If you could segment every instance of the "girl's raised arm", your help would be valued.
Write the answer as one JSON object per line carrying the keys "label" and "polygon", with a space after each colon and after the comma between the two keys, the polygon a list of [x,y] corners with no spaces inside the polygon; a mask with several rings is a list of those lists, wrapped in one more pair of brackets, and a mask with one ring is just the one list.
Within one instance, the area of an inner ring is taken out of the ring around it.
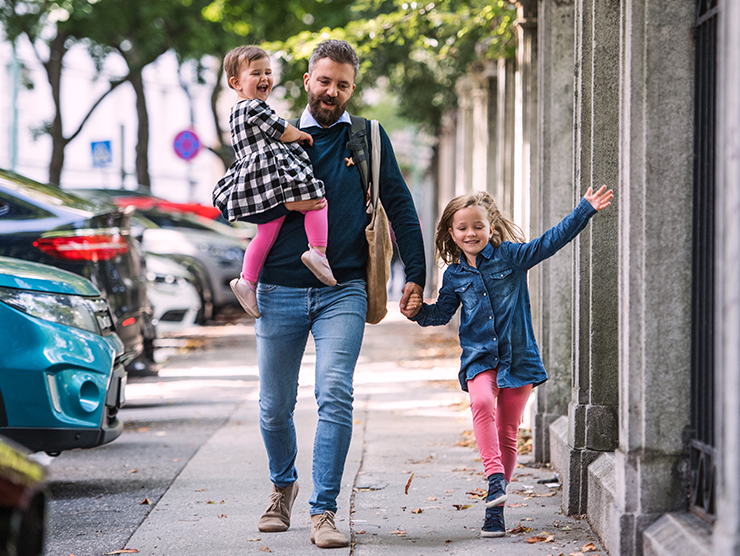
{"label": "girl's raised arm", "polygon": [[590,186],[584,196],[584,197],[592,206],[596,211],[600,211],[610,205],[610,201],[613,197],[613,190],[606,191],[607,185],[603,185],[595,194]]}

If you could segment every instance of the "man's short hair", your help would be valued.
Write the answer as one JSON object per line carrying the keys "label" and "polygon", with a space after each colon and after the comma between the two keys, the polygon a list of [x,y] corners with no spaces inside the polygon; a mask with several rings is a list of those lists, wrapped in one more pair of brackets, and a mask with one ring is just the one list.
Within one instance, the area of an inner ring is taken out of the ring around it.
{"label": "man's short hair", "polygon": [[315,48],[309,60],[308,71],[310,76],[317,62],[324,58],[328,58],[335,63],[352,65],[354,72],[355,79],[359,71],[359,61],[355,51],[351,45],[345,41],[331,39],[322,42]]}

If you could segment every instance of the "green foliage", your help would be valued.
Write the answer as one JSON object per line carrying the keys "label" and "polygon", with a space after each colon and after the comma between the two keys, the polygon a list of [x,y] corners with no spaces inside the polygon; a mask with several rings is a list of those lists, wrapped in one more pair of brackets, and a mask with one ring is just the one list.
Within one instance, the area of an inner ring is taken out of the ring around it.
{"label": "green foliage", "polygon": [[[308,58],[315,45],[327,38],[345,39],[356,47],[361,63],[361,73],[358,77],[358,88],[371,87],[382,80],[398,98],[400,115],[420,124],[429,132],[436,135],[444,111],[456,106],[457,99],[454,87],[457,80],[469,70],[472,63],[483,58],[493,59],[513,55],[515,46],[512,24],[516,16],[514,6],[502,0],[491,2],[484,0],[443,0],[425,3],[402,0],[360,0],[353,3],[350,20],[339,27],[326,27],[318,31],[304,31],[281,41],[277,41],[264,45],[282,60],[284,67],[281,82],[286,88],[296,107],[304,106],[306,101],[302,81]],[[360,94],[355,94],[355,103],[359,101]]]}

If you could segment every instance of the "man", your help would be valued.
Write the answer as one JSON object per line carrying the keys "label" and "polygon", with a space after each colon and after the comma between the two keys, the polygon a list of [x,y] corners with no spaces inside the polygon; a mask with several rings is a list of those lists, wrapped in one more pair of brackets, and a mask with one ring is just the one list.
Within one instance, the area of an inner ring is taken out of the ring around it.
{"label": "man", "polygon": [[[257,346],[260,375],[260,427],[267,453],[273,489],[269,506],[259,521],[260,532],[279,532],[289,529],[291,508],[299,490],[295,465],[297,449],[293,415],[297,394],[299,368],[310,331],[316,343],[316,399],[319,407],[313,457],[313,492],[310,498],[311,541],[321,548],[348,547],[348,538],[337,529],[333,520],[352,431],[353,374],[363,337],[367,304],[364,276],[368,249],[364,231],[367,221],[365,195],[358,168],[347,161],[353,156],[345,144],[349,141],[350,119],[346,109],[353,92],[359,64],[353,48],[344,41],[329,40],[318,45],[310,59],[304,83],[309,103],[297,126],[313,136],[314,146],[304,145],[312,161],[316,177],[324,181],[327,200],[289,203],[260,215],[262,222],[287,214],[279,236],[266,261],[256,290],[261,317],[256,321]],[[406,283],[400,303],[402,310],[413,293],[422,294],[426,274],[421,230],[411,196],[398,168],[389,138],[381,129],[382,144],[380,198],[391,220],[406,270]],[[300,261],[307,244],[301,211],[321,208],[328,201],[329,229],[327,255],[338,284],[325,287]]]}

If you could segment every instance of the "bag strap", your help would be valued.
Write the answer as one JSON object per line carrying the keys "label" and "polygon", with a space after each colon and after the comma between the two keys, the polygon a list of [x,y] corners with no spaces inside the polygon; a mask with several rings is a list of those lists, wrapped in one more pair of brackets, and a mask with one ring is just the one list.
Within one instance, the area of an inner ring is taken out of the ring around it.
{"label": "bag strap", "polygon": [[371,130],[371,138],[372,152],[371,156],[372,174],[372,178],[370,184],[370,196],[373,211],[377,210],[379,199],[380,166],[381,152],[381,143],[379,127],[379,122],[376,120],[371,120],[370,124]]}

